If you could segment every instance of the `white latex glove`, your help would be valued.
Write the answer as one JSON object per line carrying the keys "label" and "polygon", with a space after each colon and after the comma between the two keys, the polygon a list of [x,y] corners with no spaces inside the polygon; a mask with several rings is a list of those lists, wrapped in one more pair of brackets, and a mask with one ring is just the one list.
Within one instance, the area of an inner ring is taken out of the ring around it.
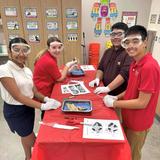
{"label": "white latex glove", "polygon": [[104,104],[108,107],[113,107],[113,103],[117,100],[118,100],[118,97],[116,96],[107,95],[103,98]]}
{"label": "white latex glove", "polygon": [[110,88],[108,86],[106,87],[97,87],[94,91],[94,93],[98,94],[102,93],[106,93],[110,92]]}
{"label": "white latex glove", "polygon": [[46,103],[42,103],[41,106],[41,110],[47,110],[56,109],[61,106],[61,103],[58,101],[54,99],[48,98],[47,96],[48,100]]}
{"label": "white latex glove", "polygon": [[95,79],[89,82],[89,86],[92,87],[94,87],[94,85],[98,86],[100,82],[100,79],[99,78],[95,78]]}
{"label": "white latex glove", "polygon": [[66,66],[69,68],[78,63],[78,61],[77,60],[73,60],[71,61],[66,63]]}

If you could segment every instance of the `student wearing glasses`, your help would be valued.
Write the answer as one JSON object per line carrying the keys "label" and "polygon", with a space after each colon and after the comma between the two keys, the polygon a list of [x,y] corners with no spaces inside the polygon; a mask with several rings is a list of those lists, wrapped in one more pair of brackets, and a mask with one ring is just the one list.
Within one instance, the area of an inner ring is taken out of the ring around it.
{"label": "student wearing glasses", "polygon": [[[121,41],[124,37],[126,30],[127,32],[128,27],[125,23],[119,22],[112,26],[111,31],[112,31],[110,35],[111,41],[113,45],[110,49],[107,49],[104,53],[98,66],[96,74],[95,79],[90,82],[88,86],[93,87],[95,86],[95,84],[97,88],[93,91],[97,94],[103,93],[107,93],[110,95],[116,95],[122,92],[126,89],[127,86],[128,76],[129,67],[132,60],[132,58],[128,56],[128,55],[125,50],[121,45]],[[104,86],[100,87],[97,87],[100,83],[100,81],[102,81]],[[116,112],[119,114],[120,117],[119,111]]]}
{"label": "student wearing glasses", "polygon": [[[34,108],[45,110],[55,109],[59,107],[61,103],[53,99],[49,99],[46,103],[45,101],[46,97],[37,91],[33,84],[32,76],[32,72],[29,68],[24,65],[30,52],[30,47],[27,43],[23,38],[18,37],[13,39],[9,43],[9,61],[5,64],[0,66],[0,86],[1,96],[4,101],[4,106],[3,111],[5,120],[6,120],[11,131],[14,133],[16,132],[21,138],[21,142],[25,153],[25,160],[30,160],[31,156],[31,147],[33,146],[35,139],[35,135],[33,131],[34,124],[35,112]],[[37,98],[40,102],[33,100],[33,98]]]}
{"label": "student wearing glasses", "polygon": [[[61,53],[63,49],[63,43],[56,37],[50,37],[47,41],[47,49],[38,54],[36,59],[35,62],[33,77],[34,83],[38,91],[48,97],[50,97],[55,83],[63,81],[66,77],[69,70],[70,69],[76,65],[77,65],[77,60],[75,59],[65,64],[65,65],[62,71],[60,71],[58,67],[57,60],[61,54]],[[44,114],[44,112],[42,112],[41,118],[43,118]],[[47,101],[47,97],[45,100]]]}
{"label": "student wearing glasses", "polygon": [[147,31],[145,27],[139,25],[135,25],[128,29],[124,39],[122,41],[122,45],[126,50],[129,56],[133,57],[134,61],[132,63],[130,67],[129,74],[129,79],[127,89],[123,92],[117,96],[110,96],[108,95],[104,97],[104,102],[107,107],[121,108],[122,112],[123,126],[128,140],[130,144],[132,153],[132,160],[141,160],[141,151],[146,139],[148,133],[153,123],[155,114],[156,107],[159,95],[160,89],[160,68],[158,62],[153,58],[151,54],[146,52],[147,42]]}

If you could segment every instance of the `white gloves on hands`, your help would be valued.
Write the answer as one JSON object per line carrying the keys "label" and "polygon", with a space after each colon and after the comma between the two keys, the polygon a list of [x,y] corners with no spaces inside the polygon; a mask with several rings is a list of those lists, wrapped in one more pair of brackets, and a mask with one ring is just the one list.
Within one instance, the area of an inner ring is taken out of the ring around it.
{"label": "white gloves on hands", "polygon": [[66,63],[66,66],[69,68],[78,63],[78,61],[77,60],[73,60],[71,61]]}
{"label": "white gloves on hands", "polygon": [[100,79],[98,78],[96,78],[90,82],[89,81],[89,85],[90,87],[94,87],[94,85],[98,86],[100,82]]}
{"label": "white gloves on hands", "polygon": [[108,107],[114,107],[113,104],[117,99],[118,101],[118,97],[116,96],[107,95],[103,98],[104,104]]}
{"label": "white gloves on hands", "polygon": [[41,110],[47,110],[56,109],[61,106],[61,103],[60,102],[56,100],[51,98],[45,97],[44,100],[46,103],[42,103],[41,106]]}
{"label": "white gloves on hands", "polygon": [[98,94],[102,93],[106,93],[110,92],[110,88],[108,86],[106,87],[97,87],[94,91],[94,93]]}

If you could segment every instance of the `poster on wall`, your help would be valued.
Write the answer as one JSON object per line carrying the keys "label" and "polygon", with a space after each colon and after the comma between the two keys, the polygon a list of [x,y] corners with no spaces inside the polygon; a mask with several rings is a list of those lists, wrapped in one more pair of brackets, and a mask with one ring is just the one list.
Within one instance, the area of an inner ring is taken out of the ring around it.
{"label": "poster on wall", "polygon": [[110,32],[110,27],[114,22],[115,24],[115,20],[118,16],[118,11],[117,4],[113,2],[111,1],[113,0],[97,0],[97,1],[93,3],[91,10],[91,17],[95,22],[94,32],[95,37],[99,37],[103,35],[108,36],[109,36]]}
{"label": "poster on wall", "polygon": [[8,30],[19,30],[19,26],[18,21],[9,21],[8,20],[7,25]]}
{"label": "poster on wall", "polygon": [[46,9],[46,17],[49,18],[54,18],[58,17],[57,9],[53,8],[50,8]]}
{"label": "poster on wall", "polygon": [[106,18],[105,27],[104,32],[105,36],[110,36],[111,30],[111,25],[110,18]]}
{"label": "poster on wall", "polygon": [[151,14],[150,20],[150,24],[155,24],[156,23],[157,15],[158,14]]}
{"label": "poster on wall", "polygon": [[74,30],[78,29],[78,22],[76,21],[67,21],[67,22],[66,26],[67,30]]}
{"label": "poster on wall", "polygon": [[114,18],[118,17],[118,12],[117,8],[116,3],[111,3],[109,4],[110,12],[110,18]]}
{"label": "poster on wall", "polygon": [[40,36],[37,34],[30,34],[28,40],[29,38],[29,42],[34,43],[39,43],[40,41]]}
{"label": "poster on wall", "polygon": [[28,18],[36,18],[37,17],[37,13],[36,8],[26,8],[25,11],[25,17]]}
{"label": "poster on wall", "polygon": [[17,37],[19,37],[19,35],[11,34],[8,36],[9,40],[9,41]]}
{"label": "poster on wall", "polygon": [[38,30],[38,22],[36,21],[28,21],[27,24],[27,29],[30,30]]}
{"label": "poster on wall", "polygon": [[47,22],[47,29],[50,30],[55,30],[53,31],[58,30],[58,23],[53,21],[49,21],[51,22]]}
{"label": "poster on wall", "polygon": [[160,13],[158,19],[157,24],[160,24]]}
{"label": "poster on wall", "polygon": [[67,36],[67,40],[70,41],[77,41],[78,39],[78,34],[74,33],[68,33]]}
{"label": "poster on wall", "polygon": [[97,18],[97,23],[95,25],[94,32],[96,37],[99,37],[102,33],[102,18]]}
{"label": "poster on wall", "polygon": [[52,37],[56,37],[59,38],[58,34],[54,34],[50,33],[48,34],[48,38]]}
{"label": "poster on wall", "polygon": [[76,9],[74,8],[70,8],[66,9],[66,18],[77,18],[78,17],[78,13]]}
{"label": "poster on wall", "polygon": [[3,10],[5,11],[5,16],[12,16],[13,17],[17,16],[17,11],[16,7],[7,7]]}
{"label": "poster on wall", "polygon": [[129,27],[136,25],[137,21],[137,18],[138,12],[122,12],[122,22],[126,23],[128,26]]}

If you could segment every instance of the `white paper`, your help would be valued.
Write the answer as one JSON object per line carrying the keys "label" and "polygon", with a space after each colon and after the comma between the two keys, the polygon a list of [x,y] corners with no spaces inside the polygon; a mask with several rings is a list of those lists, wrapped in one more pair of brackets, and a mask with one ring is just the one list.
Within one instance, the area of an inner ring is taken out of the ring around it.
{"label": "white paper", "polygon": [[97,139],[114,140],[124,140],[123,132],[122,131],[119,120],[108,120],[96,119],[92,119],[84,118],[83,133],[83,138],[92,139]]}
{"label": "white paper", "polygon": [[78,95],[90,93],[90,92],[85,86],[83,83],[77,83],[75,84],[71,84],[67,85],[68,90],[69,90],[72,95]]}
{"label": "white paper", "polygon": [[95,69],[93,65],[81,65],[80,68],[84,71],[88,71],[95,70]]}
{"label": "white paper", "polygon": [[70,89],[69,91],[67,85],[61,85],[61,90],[63,95],[64,94],[70,93]]}

